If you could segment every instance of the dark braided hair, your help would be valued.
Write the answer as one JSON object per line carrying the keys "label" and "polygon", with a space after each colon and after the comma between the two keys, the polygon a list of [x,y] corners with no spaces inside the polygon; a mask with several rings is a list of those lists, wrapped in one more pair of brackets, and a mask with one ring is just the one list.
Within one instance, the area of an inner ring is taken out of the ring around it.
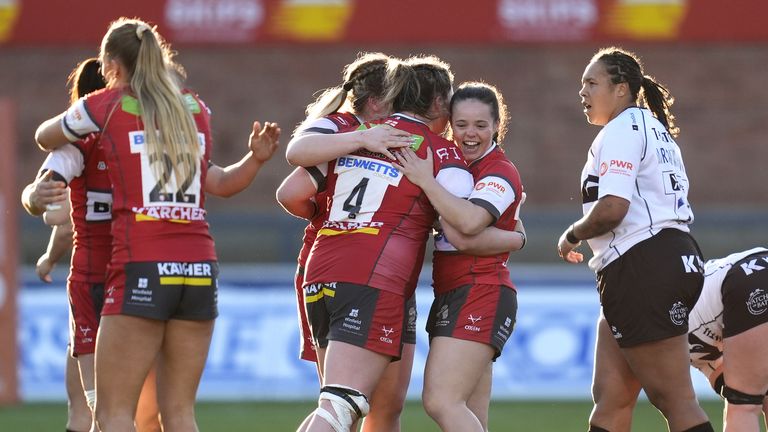
{"label": "dark braided hair", "polygon": [[487,83],[474,81],[462,83],[455,92],[450,102],[450,110],[452,114],[454,106],[457,102],[465,100],[476,100],[485,104],[490,108],[491,116],[496,123],[498,128],[494,134],[492,139],[500,146],[508,127],[508,122],[507,107],[500,91],[493,85]]}
{"label": "dark braided hair", "polygon": [[642,64],[637,55],[621,48],[613,47],[600,49],[593,57],[592,62],[599,61],[604,64],[613,84],[627,83],[634,102],[641,101],[675,138],[681,130],[674,124],[675,117],[671,114],[670,107],[675,102],[669,91],[652,77],[644,74]]}

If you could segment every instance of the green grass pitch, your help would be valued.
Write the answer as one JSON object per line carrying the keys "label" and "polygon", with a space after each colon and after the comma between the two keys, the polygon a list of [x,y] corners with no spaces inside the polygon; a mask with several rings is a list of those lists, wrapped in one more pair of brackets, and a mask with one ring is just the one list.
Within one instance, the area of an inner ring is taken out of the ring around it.
{"label": "green grass pitch", "polygon": [[[200,402],[197,407],[198,423],[201,431],[253,432],[264,431],[294,431],[304,417],[315,405],[314,401],[300,402]],[[494,431],[533,431],[537,432],[586,431],[588,415],[591,409],[591,403],[587,401],[495,401],[491,403],[489,430]],[[28,404],[0,408],[0,431],[43,432],[65,430],[66,406],[60,403]],[[402,417],[402,431],[407,432],[439,432],[438,428],[424,412],[418,401],[409,401]],[[660,414],[648,402],[640,402],[636,408],[633,426],[633,431],[667,431],[666,426]],[[714,400],[701,401],[717,432],[722,428],[722,402]]]}

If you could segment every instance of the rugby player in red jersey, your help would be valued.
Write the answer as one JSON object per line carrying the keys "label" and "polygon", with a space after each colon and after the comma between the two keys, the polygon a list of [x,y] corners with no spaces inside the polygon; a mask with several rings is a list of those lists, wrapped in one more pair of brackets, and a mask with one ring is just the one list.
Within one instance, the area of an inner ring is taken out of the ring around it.
{"label": "rugby player in red jersey", "polygon": [[466,159],[475,181],[475,188],[466,200],[456,196],[438,183],[432,175],[432,154],[428,153],[424,161],[408,150],[398,153],[398,165],[408,178],[423,189],[441,217],[441,227],[446,231],[436,234],[433,262],[433,282],[435,297],[427,322],[427,329],[430,335],[430,349],[425,370],[423,397],[425,409],[444,431],[486,431],[491,385],[492,361],[499,356],[513,329],[517,310],[516,292],[506,265],[510,252],[524,247],[525,237],[519,218],[519,212],[524,196],[519,174],[499,145],[505,134],[507,123],[506,108],[501,95],[495,87],[485,83],[469,82],[461,85],[451,98],[451,128],[454,141]]}
{"label": "rugby player in red jersey", "polygon": [[[403,306],[415,289],[414,276],[421,267],[426,240],[435,216],[434,210],[417,187],[409,182],[392,164],[392,153],[384,148],[377,152],[358,147],[351,150],[330,146],[322,149],[332,161],[318,166],[328,190],[328,218],[319,231],[307,263],[304,290],[306,307],[315,344],[325,351],[324,381],[318,408],[312,413],[307,430],[349,431],[354,422],[368,413],[368,398],[389,363],[400,356],[406,318]],[[423,154],[430,147],[446,156],[435,161],[434,168],[439,178],[453,187],[471,189],[471,177],[462,158],[454,146],[436,133],[444,130],[447,123],[447,103],[452,92],[452,75],[447,64],[435,58],[428,58],[419,70],[400,61],[392,61],[388,66],[385,101],[396,113],[379,122],[410,135],[413,147]]]}
{"label": "rugby player in red jersey", "polygon": [[[399,138],[406,144],[410,143],[410,137],[395,130],[382,128],[371,133],[366,128],[338,134],[339,130],[348,130],[357,126],[362,122],[375,120],[388,116],[389,110],[381,104],[385,91],[384,78],[389,57],[382,53],[362,53],[355,61],[344,67],[343,85],[327,89],[307,109],[307,118],[297,129],[289,147],[307,145],[320,150],[326,145],[340,147],[346,139],[358,140],[357,145],[374,149],[377,142],[368,142],[376,139]],[[317,170],[298,167],[286,178],[277,191],[277,200],[289,213],[309,220],[303,239],[303,245],[298,258],[298,266],[295,280],[301,341],[300,358],[317,363],[318,377],[322,385],[323,357],[318,360],[307,320],[303,297],[304,267],[318,230],[326,218],[325,190],[317,185],[323,181]],[[406,316],[410,317],[409,327],[404,336],[404,344],[400,360],[390,364],[373,392],[370,402],[370,412],[362,424],[361,432],[382,431],[396,432],[400,430],[400,416],[405,402],[415,350],[415,329],[416,311],[414,294],[406,304]],[[288,152],[289,158],[304,156]],[[333,142],[329,143],[328,134],[333,134]],[[417,272],[413,282],[419,277]]]}
{"label": "rugby player in red jersey", "polygon": [[[93,133],[100,134],[99,142],[84,149],[86,156],[100,146],[105,156],[113,195],[112,222],[113,246],[97,343],[96,382],[98,397],[96,408],[96,427],[105,430],[133,430],[133,415],[142,381],[159,354],[158,400],[165,430],[197,430],[194,415],[195,395],[207,354],[217,309],[216,300],[218,265],[204,210],[204,190],[219,188],[230,179],[232,173],[223,169],[217,181],[209,180],[210,131],[208,110],[198,97],[181,89],[171,51],[156,30],[140,20],[122,18],[112,23],[104,38],[100,57],[108,88],[75,102],[65,113],[43,123],[36,133],[37,144],[46,149],[53,149]],[[280,130],[274,125],[266,125],[274,139]],[[153,133],[145,133],[144,124],[154,124]]]}

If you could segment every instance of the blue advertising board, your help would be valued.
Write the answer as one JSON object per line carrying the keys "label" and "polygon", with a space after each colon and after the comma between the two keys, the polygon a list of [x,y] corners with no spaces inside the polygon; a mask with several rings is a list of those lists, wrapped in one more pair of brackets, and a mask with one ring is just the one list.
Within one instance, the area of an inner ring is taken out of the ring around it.
{"label": "blue advertising board", "polygon": [[[314,365],[298,358],[299,341],[296,308],[291,275],[284,271],[267,277],[264,271],[255,271],[252,275],[220,280],[220,311],[199,391],[199,398],[208,400],[257,399],[290,400],[316,398],[318,386]],[[599,306],[592,279],[580,276],[554,279],[541,276],[517,278],[519,314],[512,337],[494,366],[493,398],[560,399],[587,399],[590,391],[596,321],[599,313]],[[67,300],[63,286],[45,287],[35,281],[27,280],[19,296],[20,389],[22,400],[63,400],[65,396],[63,381],[67,331]],[[420,398],[428,344],[424,328],[432,297],[428,279],[422,279],[417,290],[418,325],[417,344],[409,397]],[[712,391],[696,372],[694,376],[699,394],[705,397]],[[539,274],[551,276],[551,271]]]}

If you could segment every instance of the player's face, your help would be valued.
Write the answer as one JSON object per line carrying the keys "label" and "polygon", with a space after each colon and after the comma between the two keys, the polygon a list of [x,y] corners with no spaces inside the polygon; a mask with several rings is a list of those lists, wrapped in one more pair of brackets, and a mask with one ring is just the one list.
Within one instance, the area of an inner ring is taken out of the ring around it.
{"label": "player's face", "polygon": [[490,105],[476,99],[464,99],[454,104],[451,124],[454,142],[460,147],[467,162],[473,161],[481,157],[491,145],[493,136],[498,131],[498,125],[493,118]]}
{"label": "player's face", "polygon": [[623,110],[628,105],[626,95],[627,83],[613,84],[603,62],[599,61],[594,61],[587,66],[582,77],[582,86],[579,92],[586,117],[589,123],[601,126],[606,124]]}

